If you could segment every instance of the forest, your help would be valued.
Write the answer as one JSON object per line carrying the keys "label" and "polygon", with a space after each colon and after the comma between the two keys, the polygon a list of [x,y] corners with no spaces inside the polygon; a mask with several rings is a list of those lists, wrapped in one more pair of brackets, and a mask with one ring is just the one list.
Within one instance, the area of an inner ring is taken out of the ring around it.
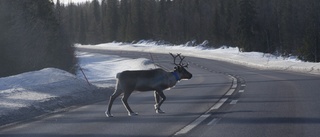
{"label": "forest", "polygon": [[254,51],[273,54],[279,56],[287,56],[294,55],[305,61],[320,62],[320,0],[314,0],[94,0],[84,3],[76,3],[62,4],[59,0],[55,3],[51,0],[0,0],[0,76],[7,76],[33,70],[38,70],[47,67],[56,67],[73,73],[77,62],[74,53],[74,43],[87,44],[96,44],[110,42],[125,42],[134,43],[140,40],[151,40],[174,45],[189,43],[189,47],[205,42],[208,47],[217,48],[223,46],[239,47],[239,51],[246,52]]}
{"label": "forest", "polygon": [[189,41],[196,41],[201,44],[205,40],[209,42],[208,46],[213,47],[219,47],[223,45],[240,47],[241,51],[255,51],[274,54],[283,56],[296,55],[301,59],[307,61],[318,62],[320,58],[319,48],[320,32],[320,0],[94,0],[91,2],[76,4],[71,4],[63,5],[58,2],[55,6],[62,24],[73,42],[84,44],[95,44],[109,42],[133,42],[143,40],[165,41],[174,44],[183,44]]}
{"label": "forest", "polygon": [[0,65],[1,63],[0,72],[0,77],[13,75],[29,71],[37,70],[48,67],[53,67],[62,69],[70,72],[74,72],[74,68],[76,61],[74,55],[74,50],[73,45],[69,39],[67,33],[65,33],[61,24],[57,19],[53,2],[48,0],[0,0]]}

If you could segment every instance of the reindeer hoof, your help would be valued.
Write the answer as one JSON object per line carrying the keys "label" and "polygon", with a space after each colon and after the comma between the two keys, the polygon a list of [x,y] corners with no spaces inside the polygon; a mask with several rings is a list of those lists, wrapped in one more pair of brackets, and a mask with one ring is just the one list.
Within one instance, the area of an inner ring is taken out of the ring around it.
{"label": "reindeer hoof", "polygon": [[158,109],[157,108],[156,113],[161,114],[166,113],[160,109]]}
{"label": "reindeer hoof", "polygon": [[158,104],[155,104],[154,106],[155,110],[159,109],[159,108]]}
{"label": "reindeer hoof", "polygon": [[138,115],[138,113],[132,112],[133,113],[128,113],[129,116],[134,116]]}
{"label": "reindeer hoof", "polygon": [[107,117],[113,117],[113,115],[106,111],[105,114]]}

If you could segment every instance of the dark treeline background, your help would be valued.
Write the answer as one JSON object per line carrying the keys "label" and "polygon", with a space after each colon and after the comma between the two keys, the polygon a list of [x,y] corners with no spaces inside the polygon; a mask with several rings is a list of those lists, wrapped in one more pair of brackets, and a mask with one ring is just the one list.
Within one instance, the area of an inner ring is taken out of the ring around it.
{"label": "dark treeline background", "polygon": [[74,55],[74,50],[71,42],[66,34],[63,30],[61,24],[57,20],[53,2],[48,0],[0,0],[0,73],[0,77],[12,75],[28,71],[37,70],[48,67],[53,67],[63,69],[72,72],[72,69],[76,61]]}
{"label": "dark treeline background", "polygon": [[101,2],[97,0],[93,0],[92,2],[63,5],[57,2],[56,7],[60,20],[67,31],[69,36],[73,42],[84,44],[95,44],[114,41],[125,42],[137,41],[143,39],[164,40],[174,44],[186,43],[188,41],[195,40],[199,43],[205,40],[209,41],[210,46],[217,47],[224,45],[240,47],[242,51],[257,51],[287,56],[291,54],[297,55],[303,60],[319,62],[320,55],[319,50],[320,34],[320,0],[102,0]]}
{"label": "dark treeline background", "polygon": [[217,47],[224,45],[240,47],[241,51],[257,51],[281,55],[298,55],[302,60],[320,62],[320,0],[314,0],[94,0],[90,2],[79,4],[71,4],[63,5],[59,1],[55,4],[50,0],[0,0],[0,76],[6,76],[28,71],[41,69],[47,67],[55,67],[72,72],[75,62],[73,43],[90,44],[95,44],[115,41],[122,42],[129,42],[138,41],[143,39],[156,41],[161,40],[176,44],[181,44],[195,40],[199,43],[206,40],[210,43],[206,46]]}

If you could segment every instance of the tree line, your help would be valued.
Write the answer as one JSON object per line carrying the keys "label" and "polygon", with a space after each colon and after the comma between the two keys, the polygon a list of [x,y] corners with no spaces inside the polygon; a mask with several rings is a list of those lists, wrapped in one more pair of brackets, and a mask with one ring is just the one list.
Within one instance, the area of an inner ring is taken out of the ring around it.
{"label": "tree line", "polygon": [[205,40],[209,41],[211,47],[218,47],[222,45],[237,46],[243,51],[256,51],[287,56],[290,55],[298,55],[302,60],[319,62],[319,51],[320,5],[320,1],[316,0],[102,0],[101,2],[97,0],[91,2],[76,4],[72,4],[63,5],[58,2],[56,6],[62,23],[72,41],[76,43],[87,44],[93,44],[116,41],[121,42],[128,42],[137,41],[143,39],[164,40],[174,44],[180,44],[188,41],[195,40],[200,43]]}
{"label": "tree line", "polygon": [[65,33],[61,24],[56,17],[54,2],[47,0],[0,0],[0,65],[1,63],[0,72],[0,77],[12,75],[28,71],[37,70],[48,67],[54,67],[73,72],[73,67],[76,61],[74,55],[74,49],[72,43],[69,39],[67,34]]}
{"label": "tree line", "polygon": [[74,55],[73,43],[90,44],[95,44],[115,41],[122,42],[129,42],[138,41],[143,39],[156,41],[161,40],[167,41],[173,44],[180,44],[195,40],[199,43],[206,40],[210,43],[206,46],[219,47],[223,45],[238,46],[243,51],[256,51],[286,56],[291,55],[297,55],[302,60],[319,62],[320,24],[320,1],[316,0],[94,0],[90,2],[79,4],[62,4],[57,0],[57,4],[53,4],[52,0],[0,0],[0,76],[6,76],[49,67],[55,67],[72,72],[76,62]]}

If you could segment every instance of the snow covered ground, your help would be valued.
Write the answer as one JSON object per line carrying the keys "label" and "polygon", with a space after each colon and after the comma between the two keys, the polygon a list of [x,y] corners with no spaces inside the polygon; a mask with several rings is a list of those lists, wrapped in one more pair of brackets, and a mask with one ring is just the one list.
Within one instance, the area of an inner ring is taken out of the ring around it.
{"label": "snow covered ground", "polygon": [[77,52],[77,57],[79,60],[79,64],[89,81],[89,84],[85,79],[83,73],[79,70],[76,76],[65,71],[53,68],[46,68],[38,71],[34,71],[8,77],[0,78],[0,126],[8,123],[22,120],[31,117],[36,116],[50,112],[54,112],[58,109],[62,109],[69,106],[74,105],[93,102],[101,100],[106,100],[113,91],[112,87],[114,86],[116,73],[125,70],[137,70],[155,68],[154,64],[149,60],[144,58],[135,59],[123,58],[118,56],[110,55],[93,54],[91,53]]}
{"label": "snow covered ground", "polygon": [[74,105],[86,102],[86,97],[94,97],[95,94],[101,94],[99,93],[95,93],[99,90],[95,87],[90,85],[85,81],[65,71],[53,68],[47,68],[37,71],[29,72],[7,77],[0,78],[0,126],[4,124],[27,119],[42,114],[55,111],[56,109],[63,108],[66,106]]}
{"label": "snow covered ground", "polygon": [[140,44],[119,43],[110,43],[95,45],[77,45],[77,46],[97,49],[118,50],[137,51],[159,53],[170,53],[168,52],[177,53],[182,53],[183,55],[211,59],[223,61],[255,68],[262,69],[280,70],[289,71],[293,71],[307,73],[320,74],[320,63],[316,63],[304,62],[299,60],[295,57],[290,57],[286,58],[282,57],[278,57],[270,54],[266,54],[257,52],[239,52],[238,48],[223,46],[217,49],[203,47],[202,44],[196,46],[176,45],[172,46],[166,45],[159,45],[154,42],[143,41],[138,43]]}
{"label": "snow covered ground", "polygon": [[[118,56],[112,55],[106,55],[89,53],[81,52],[77,52],[77,57],[79,60],[79,64],[83,71],[89,82],[96,86],[101,87],[107,87],[114,86],[115,82],[115,77],[118,72],[121,72],[125,70],[145,70],[155,68],[155,65],[150,60],[143,58],[134,59],[124,58]],[[83,79],[86,79],[81,71],[78,71],[77,76]]]}
{"label": "snow covered ground", "polygon": [[[0,78],[0,125],[34,116],[53,111],[60,108],[86,102],[89,100],[102,100],[107,98],[112,92],[112,88],[108,88],[114,86],[116,73],[126,70],[135,70],[156,68],[150,60],[144,58],[134,59],[124,58],[117,56],[81,52],[77,52],[77,57],[79,60],[79,64],[87,77],[91,84],[88,84],[79,70],[75,76],[69,73],[55,68],[48,68],[37,71],[29,72],[13,76]],[[293,57],[289,58],[276,57],[272,55],[255,52],[239,52],[238,48],[229,48],[225,46],[218,49],[211,49],[200,46],[193,46],[177,45],[173,46],[163,45],[159,45],[151,42],[141,42],[138,44],[114,43],[110,43],[95,45],[77,45],[77,47],[83,47],[104,50],[123,50],[162,53],[181,53],[184,55],[219,60],[247,66],[262,69],[271,69],[289,71],[296,71],[306,73],[320,74],[320,64],[304,62],[300,61]]]}

